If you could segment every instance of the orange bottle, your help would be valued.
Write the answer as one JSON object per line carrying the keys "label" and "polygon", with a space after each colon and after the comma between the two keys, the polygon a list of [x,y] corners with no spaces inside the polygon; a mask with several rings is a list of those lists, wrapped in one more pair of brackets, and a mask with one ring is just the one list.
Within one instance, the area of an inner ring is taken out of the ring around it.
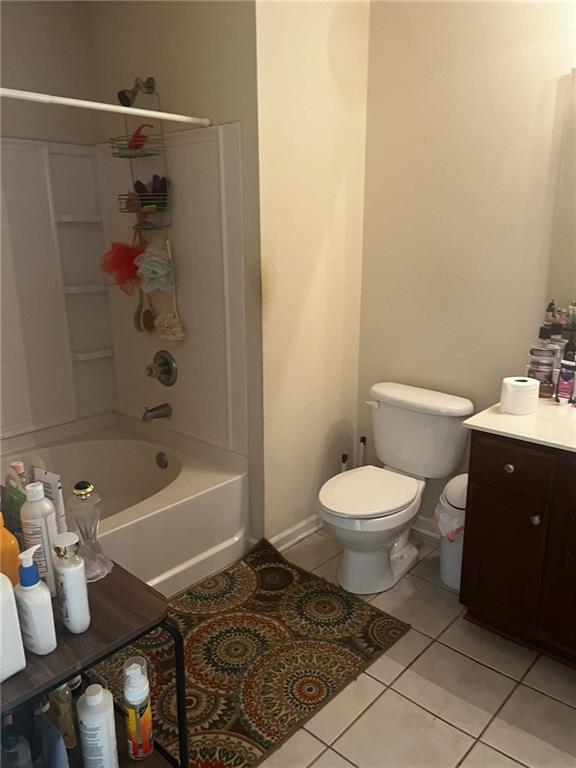
{"label": "orange bottle", "polygon": [[19,582],[18,574],[19,561],[18,556],[20,551],[17,539],[8,529],[4,527],[4,518],[0,511],[0,571],[6,575],[10,579],[13,586]]}

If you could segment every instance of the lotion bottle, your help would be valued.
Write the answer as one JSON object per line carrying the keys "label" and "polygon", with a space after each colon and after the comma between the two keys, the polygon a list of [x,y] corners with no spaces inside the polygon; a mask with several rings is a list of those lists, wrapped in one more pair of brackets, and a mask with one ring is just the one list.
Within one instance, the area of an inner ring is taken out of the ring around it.
{"label": "lotion bottle", "polygon": [[30,651],[38,655],[45,655],[51,653],[57,645],[51,597],[48,587],[40,580],[38,568],[33,559],[34,554],[40,547],[36,545],[18,555],[21,562],[19,570],[20,582],[14,589],[24,646]]}
{"label": "lotion bottle", "polygon": [[78,555],[79,539],[78,534],[71,532],[57,534],[54,538],[53,547],[55,554],[54,563],[57,591],[62,621],[65,627],[72,633],[79,634],[87,630],[90,624],[90,616],[84,560]]}
{"label": "lotion bottle", "polygon": [[87,687],[85,691],[78,700],[77,709],[82,751],[83,762],[84,768],[118,768],[118,759],[112,694],[96,683]]}
{"label": "lotion bottle", "polygon": [[22,506],[20,514],[24,543],[27,548],[38,545],[38,552],[36,559],[41,579],[45,579],[52,596],[56,594],[54,568],[52,560],[52,542],[57,533],[57,526],[54,504],[45,497],[43,484],[39,481],[26,485],[26,501]]}
{"label": "lotion bottle", "polygon": [[25,668],[26,663],[15,598],[14,590],[6,574],[0,574],[0,635],[2,640],[0,658],[0,683]]}

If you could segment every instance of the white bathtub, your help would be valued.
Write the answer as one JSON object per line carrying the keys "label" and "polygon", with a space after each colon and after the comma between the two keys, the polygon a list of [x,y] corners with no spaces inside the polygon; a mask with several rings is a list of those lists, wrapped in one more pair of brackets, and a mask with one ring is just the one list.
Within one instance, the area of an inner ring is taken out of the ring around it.
{"label": "white bathtub", "polygon": [[43,462],[46,468],[61,475],[65,502],[71,495],[73,485],[79,480],[88,480],[94,484],[102,499],[103,518],[100,528],[100,539],[107,554],[130,571],[168,596],[228,565],[245,553],[249,539],[248,488],[245,458],[174,433],[153,424],[142,424],[126,417],[118,417],[115,425],[55,439],[58,430],[49,430],[31,437],[18,451],[13,444],[2,458],[2,477],[11,459],[22,459],[27,465]]}

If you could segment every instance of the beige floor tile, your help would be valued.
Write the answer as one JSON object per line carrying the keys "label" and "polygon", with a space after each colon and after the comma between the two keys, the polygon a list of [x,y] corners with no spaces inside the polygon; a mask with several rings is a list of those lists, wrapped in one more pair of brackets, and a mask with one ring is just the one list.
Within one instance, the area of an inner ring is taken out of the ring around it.
{"label": "beige floor tile", "polygon": [[390,689],[388,689],[340,738],[333,747],[359,768],[454,768],[474,741],[468,736],[440,720]]}
{"label": "beige floor tile", "polygon": [[313,533],[283,552],[283,556],[291,562],[300,567],[310,571],[316,568],[339,552],[341,548],[338,542],[319,533]]}
{"label": "beige floor tile", "polygon": [[440,554],[438,549],[427,556],[411,569],[411,574],[416,576],[445,589],[450,589],[442,581],[440,575]]}
{"label": "beige floor tile", "polygon": [[331,744],[374,700],[386,687],[366,674],[362,674],[351,683],[339,694],[306,723],[305,728],[317,737],[327,744]]}
{"label": "beige floor tile", "polygon": [[461,768],[522,768],[521,764],[497,751],[479,742],[477,742],[461,764]]}
{"label": "beige floor tile", "polygon": [[412,625],[417,630],[432,637],[437,637],[465,608],[459,603],[457,595],[409,574],[401,579],[393,588],[376,596],[371,602],[375,606]]}
{"label": "beige floor tile", "polygon": [[462,617],[452,624],[439,638],[440,642],[453,648],[498,671],[517,679],[521,678],[536,657],[536,652],[514,642],[501,637],[495,633],[480,627],[466,620]]}
{"label": "beige floor tile", "polygon": [[432,641],[430,638],[415,630],[411,629],[376,661],[371,664],[367,671],[371,675],[384,684],[389,684],[393,682]]}
{"label": "beige floor tile", "polygon": [[439,541],[423,535],[414,531],[411,531],[409,539],[412,544],[418,549],[419,556],[419,560],[423,560],[425,558],[439,547]]}
{"label": "beige floor tile", "polygon": [[418,704],[463,730],[474,736],[478,736],[515,686],[514,681],[438,643],[434,643],[394,682],[393,688]]}
{"label": "beige floor tile", "polygon": [[573,768],[576,764],[576,711],[568,706],[521,684],[509,699],[485,732],[481,740],[532,768]]}
{"label": "beige floor tile", "polygon": [[313,573],[318,576],[334,584],[338,585],[338,580],[337,576],[340,565],[342,554],[340,553],[321,565],[314,569]]}
{"label": "beige floor tile", "polygon": [[552,696],[576,708],[576,669],[546,657],[542,656],[530,670],[522,683]]}
{"label": "beige floor tile", "polygon": [[261,764],[259,768],[308,768],[323,751],[326,746],[305,730],[301,729]]}
{"label": "beige floor tile", "polygon": [[312,768],[353,768],[352,764],[331,749],[327,749],[313,764]]}

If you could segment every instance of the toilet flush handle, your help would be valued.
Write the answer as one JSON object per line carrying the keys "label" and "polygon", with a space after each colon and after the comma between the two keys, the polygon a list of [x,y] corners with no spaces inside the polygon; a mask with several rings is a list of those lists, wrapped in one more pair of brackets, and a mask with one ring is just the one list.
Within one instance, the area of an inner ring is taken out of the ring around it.
{"label": "toilet flush handle", "polygon": [[380,404],[378,401],[373,400],[369,400],[365,403],[369,406],[373,408],[379,408]]}

